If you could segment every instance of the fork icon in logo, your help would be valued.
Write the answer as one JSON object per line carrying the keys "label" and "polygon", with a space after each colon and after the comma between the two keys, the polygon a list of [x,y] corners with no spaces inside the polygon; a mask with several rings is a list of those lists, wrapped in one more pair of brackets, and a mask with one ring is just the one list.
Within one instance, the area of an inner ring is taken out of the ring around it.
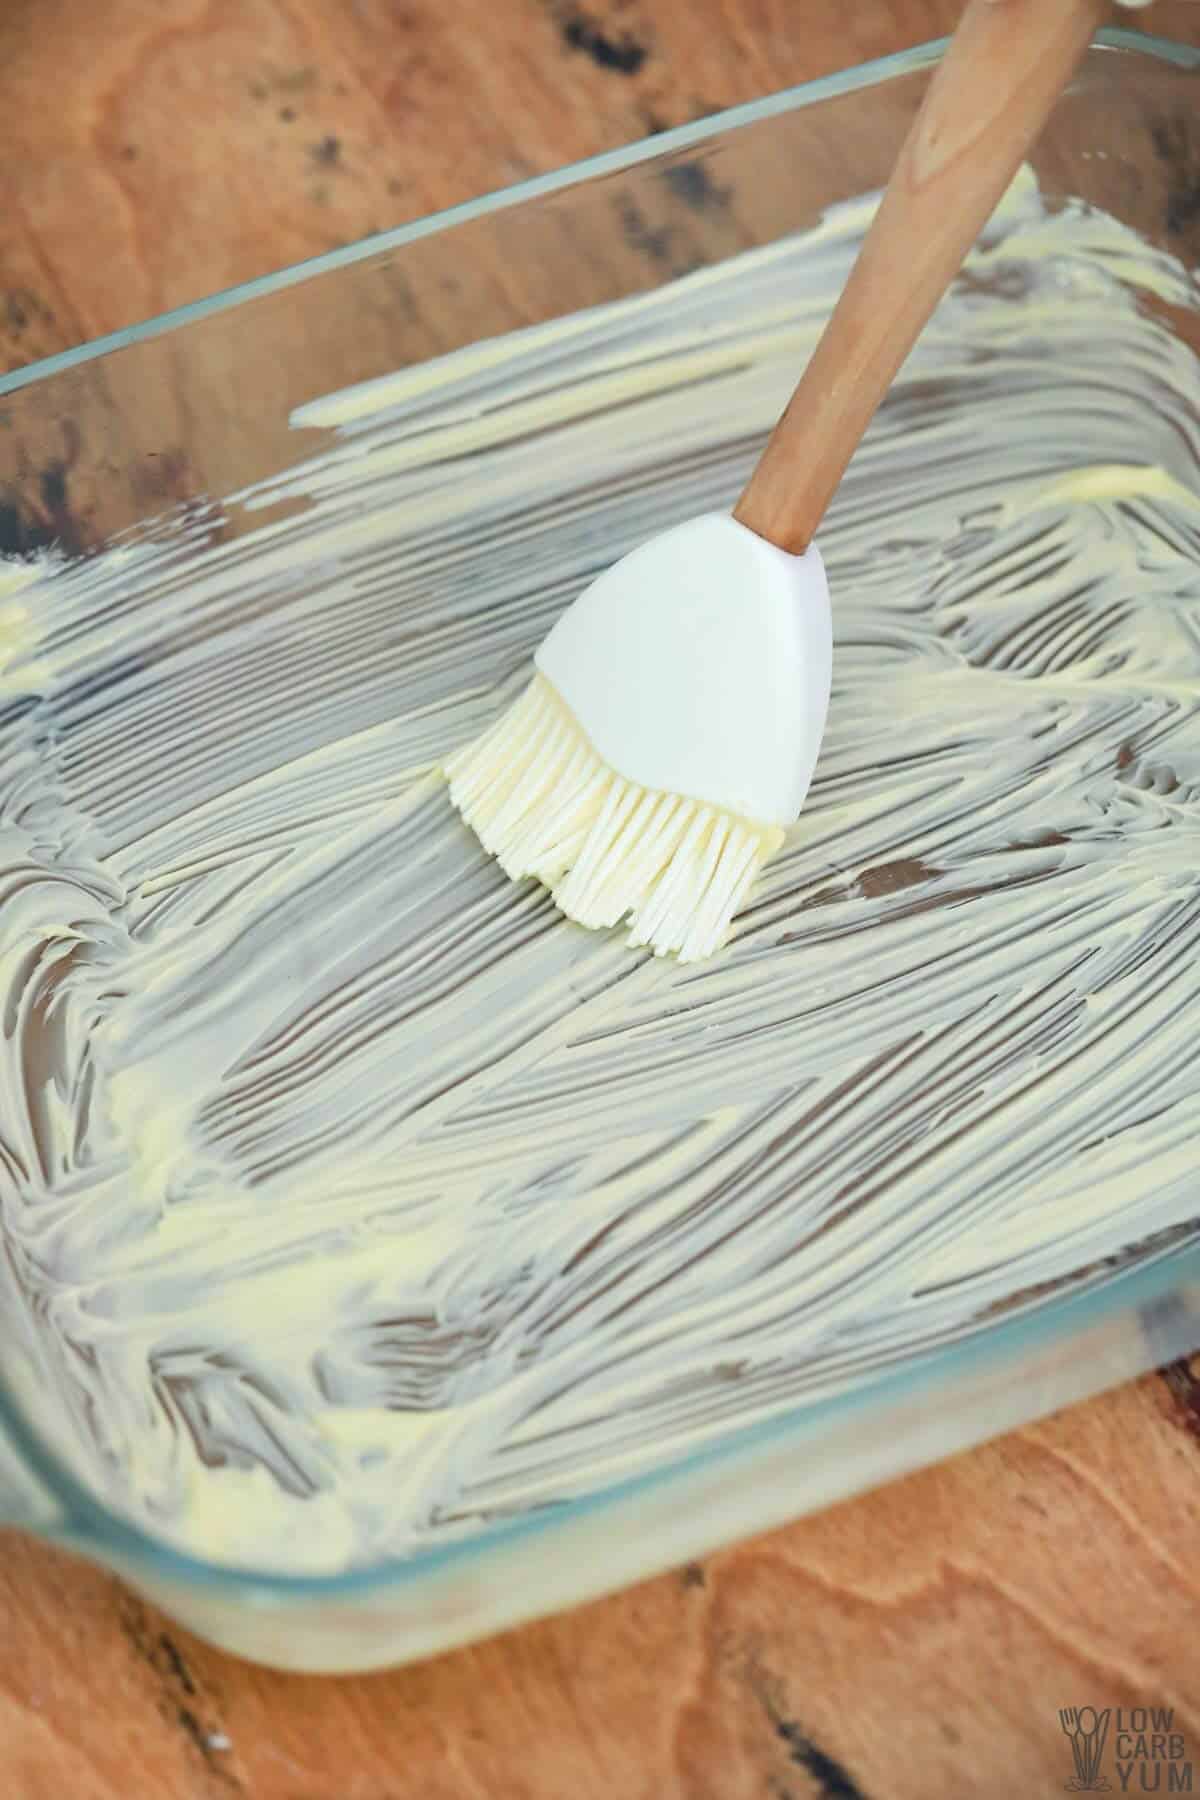
{"label": "fork icon in logo", "polygon": [[1065,1784],[1068,1790],[1093,1792],[1108,1791],[1111,1783],[1100,1772],[1100,1764],[1109,1723],[1110,1708],[1098,1713],[1090,1705],[1079,1708],[1065,1708],[1058,1710],[1061,1728],[1071,1742],[1075,1768],[1075,1775]]}

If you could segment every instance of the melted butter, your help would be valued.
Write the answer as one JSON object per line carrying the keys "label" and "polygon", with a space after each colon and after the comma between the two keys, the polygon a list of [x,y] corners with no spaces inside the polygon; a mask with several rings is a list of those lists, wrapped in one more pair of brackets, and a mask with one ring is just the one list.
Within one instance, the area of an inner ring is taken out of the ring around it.
{"label": "melted butter", "polygon": [[1200,524],[1196,360],[1136,296],[1195,304],[1183,270],[1106,217],[1074,207],[1051,216],[1023,177],[908,364],[839,492],[821,540],[835,599],[836,669],[829,730],[808,807],[719,960],[684,971],[564,922],[541,891],[509,885],[452,813],[435,767],[515,696],[538,641],[586,579],[653,531],[731,500],[844,281],[872,203],[834,210],[815,231],[690,276],[655,294],[502,339],[306,407],[295,422],[332,430],[327,448],[241,504],[307,503],[227,544],[177,519],[71,567],[51,558],[0,572],[0,1155],[9,1367],[45,1432],[108,1503],[192,1551],[260,1566],[335,1568],[401,1552],[653,1467],[740,1425],[840,1391],[930,1345],[968,1336],[1034,1285],[1104,1279],[1101,1258],[1155,1253],[1195,1215],[1200,993]]}

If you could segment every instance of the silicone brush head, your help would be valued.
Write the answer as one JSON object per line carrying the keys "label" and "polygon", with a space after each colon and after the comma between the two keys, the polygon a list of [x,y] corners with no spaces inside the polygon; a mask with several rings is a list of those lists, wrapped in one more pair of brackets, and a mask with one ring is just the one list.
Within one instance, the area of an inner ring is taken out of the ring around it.
{"label": "silicone brush head", "polygon": [[633,551],[594,581],[559,620],[537,653],[535,677],[526,692],[490,729],[446,764],[452,802],[512,879],[540,879],[567,915],[595,929],[629,921],[629,941],[692,962],[720,948],[760,869],[801,810],[815,766],[826,716],[831,678],[831,617],[825,572],[815,545],[797,557],[779,550],[725,514],[709,514],[674,528]]}

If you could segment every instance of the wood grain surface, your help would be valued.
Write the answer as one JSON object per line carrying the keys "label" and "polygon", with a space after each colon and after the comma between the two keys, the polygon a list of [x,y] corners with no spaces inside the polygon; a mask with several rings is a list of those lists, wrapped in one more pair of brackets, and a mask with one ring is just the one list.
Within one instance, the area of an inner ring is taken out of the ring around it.
{"label": "wood grain surface", "polygon": [[[603,1602],[414,1669],[351,1681],[281,1676],[236,1663],[177,1631],[105,1574],[14,1535],[0,1535],[0,1800],[524,1800],[752,1800],[1037,1798],[1063,1792],[1074,1767],[1057,1709],[1071,1705],[1172,1707],[1200,1785],[1200,1362],[1172,1368],[918,1476]],[[132,0],[10,0],[0,11],[0,367],[8,368],[369,232],[702,113],[930,38],[953,25],[957,0]],[[1142,20],[1162,34],[1200,43],[1200,4],[1162,0]],[[337,385],[334,345],[313,387]]]}

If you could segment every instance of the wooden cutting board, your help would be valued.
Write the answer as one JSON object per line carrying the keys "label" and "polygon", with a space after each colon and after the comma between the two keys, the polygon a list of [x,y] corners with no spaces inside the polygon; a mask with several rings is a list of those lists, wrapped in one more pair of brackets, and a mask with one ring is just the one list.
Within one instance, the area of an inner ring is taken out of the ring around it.
{"label": "wooden cutting board", "polygon": [[[1131,1793],[1195,1761],[1192,1791],[1200,1791],[1200,1360],[1172,1368],[904,1482],[557,1620],[395,1675],[336,1681],[280,1676],[241,1665],[189,1639],[101,1573],[12,1535],[0,1535],[0,1793],[4,1800],[513,1800],[853,1800],[1025,1800],[1062,1793],[1074,1769],[1059,1707],[1171,1707],[1184,1752],[1133,1766]],[[0,12],[0,366],[9,368],[356,237],[677,122],[932,37],[952,27],[954,0],[298,0],[12,0]],[[1200,4],[1160,0],[1143,22],[1162,33],[1200,44]]]}

